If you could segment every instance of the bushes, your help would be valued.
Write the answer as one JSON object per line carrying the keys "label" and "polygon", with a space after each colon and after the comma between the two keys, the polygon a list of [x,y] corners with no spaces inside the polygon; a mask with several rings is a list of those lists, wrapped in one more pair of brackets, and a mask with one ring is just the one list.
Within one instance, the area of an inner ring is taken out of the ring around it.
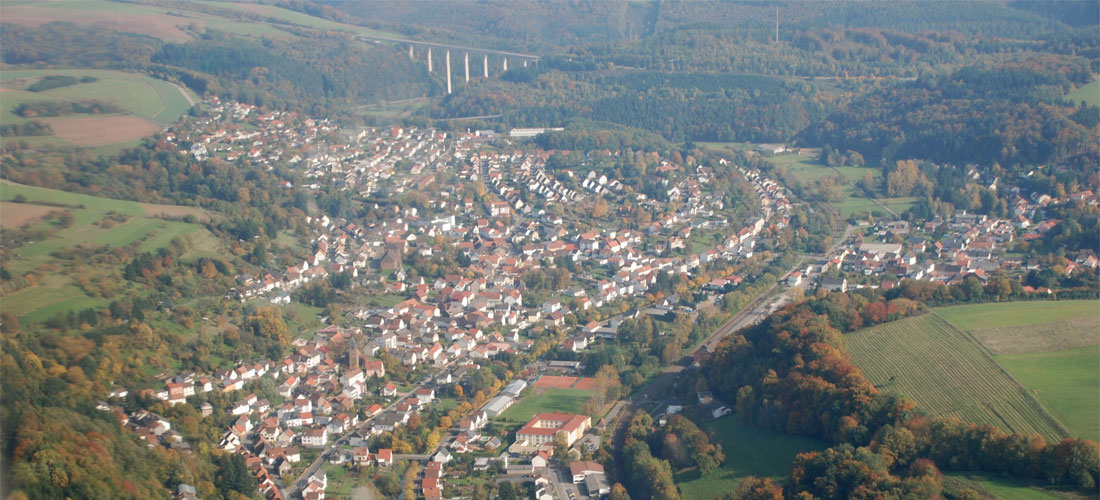
{"label": "bushes", "polygon": [[77,84],[77,79],[71,76],[55,75],[49,75],[43,77],[37,82],[27,87],[27,90],[33,92],[38,92]]}

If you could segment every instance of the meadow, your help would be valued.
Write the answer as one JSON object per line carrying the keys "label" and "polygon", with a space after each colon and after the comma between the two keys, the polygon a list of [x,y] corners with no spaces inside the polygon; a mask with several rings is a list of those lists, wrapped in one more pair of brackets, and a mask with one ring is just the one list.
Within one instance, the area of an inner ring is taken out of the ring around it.
{"label": "meadow", "polygon": [[[209,1],[195,2],[177,2],[164,6],[117,2],[106,0],[57,0],[41,1],[9,0],[4,3],[4,21],[25,24],[39,24],[51,21],[69,22],[80,25],[104,25],[120,31],[138,33],[171,42],[186,42],[208,29],[249,37],[296,38],[293,33],[277,28],[278,23],[334,31],[343,31],[361,34],[400,37],[395,34],[327,20],[276,6]],[[271,24],[250,20],[244,14],[258,15],[275,22]]]}
{"label": "meadow", "polygon": [[[105,198],[22,185],[3,181],[0,185],[0,200],[4,200],[3,207],[16,207],[28,215],[43,214],[55,211],[72,213],[74,221],[70,227],[56,227],[55,222],[24,217],[20,219],[6,218],[4,228],[26,225],[33,229],[43,229],[48,236],[28,242],[13,250],[4,265],[15,277],[31,273],[38,274],[37,284],[3,294],[4,310],[16,312],[21,320],[27,323],[44,321],[63,313],[105,306],[110,300],[87,295],[77,284],[71,272],[60,270],[71,263],[53,256],[55,252],[81,245],[118,247],[136,244],[139,250],[151,252],[168,246],[174,238],[181,237],[190,242],[190,249],[181,256],[185,259],[224,256],[224,245],[211,233],[199,224],[149,217],[147,213],[181,213],[206,218],[215,216],[199,208],[148,204]],[[25,203],[9,203],[17,196],[21,196]],[[109,217],[122,221],[111,224],[104,223]]]}
{"label": "meadow", "polygon": [[970,422],[994,424],[1008,432],[1038,434],[1050,441],[1059,441],[1068,434],[1067,429],[1028,392],[1009,376],[976,339],[954,327],[937,314],[926,314],[857,331],[845,337],[854,362],[871,382],[881,390],[902,395],[915,401],[919,410],[934,416],[954,416]]}
{"label": "meadow", "polygon": [[721,444],[726,459],[720,468],[705,477],[700,477],[694,468],[686,469],[676,474],[675,478],[684,500],[709,500],[715,497],[735,490],[743,479],[749,476],[766,477],[780,482],[788,476],[793,462],[798,453],[827,449],[826,442],[807,437],[789,435],[755,427],[744,423],[737,416],[728,416],[705,424],[703,428],[710,436],[713,441]]}
{"label": "meadow", "polygon": [[994,354],[994,359],[1066,426],[1072,435],[1100,442],[1100,393],[1097,389],[1100,385],[1100,300],[1074,300],[1070,301],[1043,301],[969,305],[936,309],[935,313],[959,328],[968,331]]}
{"label": "meadow", "polygon": [[[0,112],[0,123],[7,124],[23,123],[32,120],[48,123],[53,130],[53,136],[5,137],[5,141],[26,140],[32,147],[48,144],[98,147],[115,144],[128,144],[149,135],[174,122],[192,106],[188,99],[196,100],[190,90],[182,90],[165,81],[155,79],[141,74],[104,70],[11,70],[4,72],[0,83],[4,88],[4,105]],[[39,102],[76,101],[86,99],[112,103],[122,108],[123,113],[77,114],[43,118],[25,118],[15,113],[14,109],[23,104]],[[71,76],[75,78],[94,77],[95,81],[35,92],[27,90],[30,85],[47,75]]]}
{"label": "meadow", "polygon": [[984,328],[992,328],[1024,326],[1082,318],[1097,317],[1100,313],[1100,300],[1067,300],[1058,301],[1008,302],[984,304],[955,306],[935,309],[937,314],[960,329],[966,331]]}
{"label": "meadow", "polygon": [[[823,179],[828,178],[842,177],[844,181],[841,187],[843,197],[840,201],[829,203],[844,217],[867,213],[882,217],[890,214],[873,200],[865,197],[856,185],[869,171],[876,183],[881,182],[881,172],[878,168],[846,166],[829,167],[816,159],[816,154],[794,154],[788,153],[770,157],[767,159],[778,167],[782,167],[806,186],[813,186]],[[899,214],[910,208],[917,200],[912,197],[900,197],[898,198],[878,198],[878,202]]]}
{"label": "meadow", "polygon": [[957,494],[963,490],[970,489],[984,496],[1006,500],[1052,500],[1070,498],[1080,498],[1076,492],[1047,490],[1038,482],[1001,477],[990,474],[960,473],[946,473],[944,477],[944,486],[946,491]]}
{"label": "meadow", "polygon": [[1082,348],[1049,352],[1002,355],[996,357],[997,362],[1002,366],[1022,385],[1033,394],[1066,425],[1072,435],[1100,442],[1100,389],[1100,345]]}
{"label": "meadow", "polygon": [[1098,80],[1082,86],[1064,97],[1074,104],[1079,104],[1081,100],[1092,106],[1100,106],[1100,80]]}

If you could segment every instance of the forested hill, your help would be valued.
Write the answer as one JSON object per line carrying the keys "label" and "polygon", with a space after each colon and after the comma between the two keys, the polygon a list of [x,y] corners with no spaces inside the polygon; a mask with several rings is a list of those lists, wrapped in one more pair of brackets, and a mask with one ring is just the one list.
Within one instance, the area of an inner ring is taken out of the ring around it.
{"label": "forested hill", "polygon": [[781,39],[790,40],[794,32],[842,26],[859,29],[887,30],[913,34],[934,32],[955,33],[964,38],[998,37],[1020,39],[1100,23],[1094,2],[1072,0],[1057,2],[1028,1],[1004,2],[818,2],[806,0],[770,2],[734,2],[713,0],[685,2],[664,0],[642,2],[623,0],[580,2],[545,2],[496,0],[476,3],[460,2],[435,3],[410,0],[321,0],[321,2],[375,24],[391,27],[411,36],[434,36],[450,41],[479,41],[479,45],[533,49],[568,48],[584,45],[635,41],[665,32],[702,27],[736,34],[742,41],[765,42],[772,39],[778,7]]}
{"label": "forested hill", "polygon": [[903,158],[923,158],[940,162],[970,162],[988,165],[995,162],[1005,165],[1037,164],[1053,160],[1078,166],[1095,165],[1098,158],[1096,109],[1064,100],[1062,96],[1074,88],[1088,82],[1091,76],[1084,62],[1051,57],[987,68],[969,67],[946,75],[921,78],[916,81],[883,88],[852,100],[800,135],[802,141],[858,151],[867,158],[880,158],[886,161]]}
{"label": "forested hill", "polygon": [[330,35],[303,30],[298,38],[288,40],[271,38],[255,41],[216,31],[207,31],[200,37],[188,42],[170,43],[151,37],[56,22],[35,27],[4,23],[0,29],[0,53],[4,64],[25,67],[61,66],[78,67],[101,67],[141,71],[186,85],[199,94],[211,93],[242,102],[276,108],[306,110],[318,116],[341,112],[350,104],[414,97],[438,92],[439,84],[428,77],[426,68],[409,60],[406,53],[396,47],[381,46],[369,48],[347,35]]}

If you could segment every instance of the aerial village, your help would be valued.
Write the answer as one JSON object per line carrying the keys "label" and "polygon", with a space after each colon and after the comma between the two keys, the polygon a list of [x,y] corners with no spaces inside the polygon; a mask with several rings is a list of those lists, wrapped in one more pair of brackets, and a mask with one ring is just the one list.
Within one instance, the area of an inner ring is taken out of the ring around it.
{"label": "aerial village", "polygon": [[[472,468],[535,483],[539,499],[606,495],[610,488],[599,463],[582,459],[598,448],[603,430],[598,418],[565,411],[536,411],[516,423],[509,443],[499,431],[509,410],[540,390],[591,386],[591,378],[581,376],[579,362],[541,360],[548,346],[535,341],[542,332],[559,332],[560,349],[578,353],[616,337],[620,323],[643,309],[684,307],[653,289],[662,276],[682,276],[688,284],[703,265],[749,259],[787,220],[794,200],[768,173],[718,160],[720,167],[731,168],[754,196],[751,210],[733,210],[727,192],[714,190],[714,168],[653,157],[647,180],[661,192],[643,194],[583,163],[565,169],[548,167],[554,153],[487,133],[394,128],[347,131],[325,121],[209,97],[204,115],[189,127],[173,129],[163,139],[198,157],[294,167],[312,190],[328,185],[359,196],[424,194],[421,206],[394,204],[379,208],[382,220],[355,221],[325,214],[307,215],[309,258],[241,276],[226,299],[288,305],[300,288],[335,275],[347,275],[359,290],[380,300],[342,311],[324,329],[295,333],[291,355],[281,359],[244,360],[218,372],[165,374],[163,387],[142,390],[142,394],[178,406],[197,394],[224,393],[232,420],[219,441],[225,452],[242,454],[265,499],[323,499],[332,482],[330,467],[386,469],[399,460],[417,462],[415,496],[431,500],[463,495],[451,482],[466,472],[452,467],[464,455],[475,456]],[[902,278],[951,282],[1001,269],[1032,269],[1035,264],[1006,256],[1001,248],[1016,238],[1037,238],[1055,222],[1042,220],[1043,207],[1053,203],[1098,203],[1097,195],[1085,192],[1074,199],[1032,199],[1020,192],[1010,221],[963,213],[918,224],[897,219],[863,223],[829,253],[785,277],[787,285],[840,290],[861,286],[890,287]],[[119,386],[101,406],[152,446],[187,448],[183,438],[165,417],[142,410],[131,413],[115,401],[129,393]],[[602,199],[610,206],[674,207],[636,229],[587,223],[559,206],[588,207]],[[532,288],[525,278],[532,271],[550,271],[565,266],[575,269],[567,285],[550,293]],[[414,263],[441,255],[455,256],[461,269],[426,276]],[[745,277],[732,275],[697,284],[714,294],[735,290]],[[393,437],[397,432],[431,426],[429,437],[412,446]],[[487,383],[484,375],[497,359],[519,367]],[[1099,263],[1091,253],[1065,262],[1065,272]],[[275,387],[276,401],[257,396],[257,386]],[[193,486],[181,485],[180,498],[194,498]],[[216,410],[207,402],[196,409],[206,418]],[[575,460],[554,456],[565,448]]]}

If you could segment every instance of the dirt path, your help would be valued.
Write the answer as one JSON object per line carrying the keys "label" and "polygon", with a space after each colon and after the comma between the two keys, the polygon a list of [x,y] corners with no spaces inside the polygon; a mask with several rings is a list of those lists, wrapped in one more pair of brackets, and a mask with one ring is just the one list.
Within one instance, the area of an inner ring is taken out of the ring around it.
{"label": "dirt path", "polygon": [[195,106],[196,102],[184,88],[177,84],[172,82],[169,82],[179,91],[190,106]]}

